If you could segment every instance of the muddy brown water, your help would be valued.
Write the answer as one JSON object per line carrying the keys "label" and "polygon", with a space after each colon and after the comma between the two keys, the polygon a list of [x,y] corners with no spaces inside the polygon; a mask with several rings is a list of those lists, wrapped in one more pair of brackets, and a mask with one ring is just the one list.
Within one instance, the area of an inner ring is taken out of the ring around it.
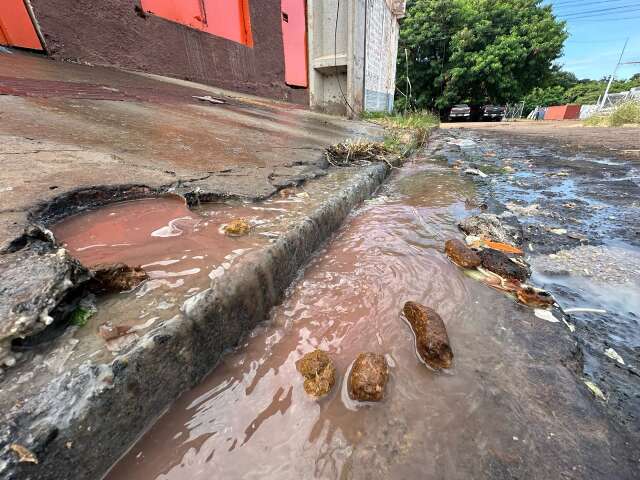
{"label": "muddy brown water", "polygon": [[[418,163],[403,168],[378,196],[360,208],[325,248],[316,255],[268,321],[255,330],[198,386],[181,397],[112,470],[107,479],[314,478],[557,478],[593,478],[595,462],[600,472],[616,470],[605,421],[593,411],[593,400],[578,387],[571,372],[559,365],[557,355],[531,349],[526,340],[540,330],[554,337],[561,327],[536,319],[531,311],[465,276],[441,251],[444,238],[457,237],[456,220],[471,213],[465,209],[465,198],[474,195],[471,182],[452,173],[447,167]],[[412,334],[399,313],[405,301],[415,300],[435,309],[446,322],[455,357],[453,369],[445,374],[429,370],[417,359]],[[344,380],[351,362],[362,350],[385,354],[392,369],[385,399],[377,405],[355,405],[345,397]],[[317,347],[329,352],[337,367],[338,378],[332,394],[318,402],[306,396],[294,362]]]}

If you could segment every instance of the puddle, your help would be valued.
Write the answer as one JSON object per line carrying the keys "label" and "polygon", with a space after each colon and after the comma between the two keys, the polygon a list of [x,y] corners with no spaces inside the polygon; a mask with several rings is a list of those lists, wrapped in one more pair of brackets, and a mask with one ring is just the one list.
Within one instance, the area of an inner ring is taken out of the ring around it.
{"label": "puddle", "polygon": [[[525,246],[533,271],[533,282],[549,291],[564,308],[595,308],[606,313],[577,312],[571,316],[584,357],[584,368],[582,374],[596,382],[608,394],[610,411],[626,425],[637,423],[640,408],[639,389],[640,367],[637,353],[640,346],[640,307],[637,293],[640,289],[640,244],[639,240],[640,187],[637,164],[603,155],[572,152],[570,148],[560,149],[516,135],[488,136],[474,132],[465,132],[462,137],[475,141],[477,147],[460,150],[458,156],[478,158],[484,150],[493,150],[496,154],[482,162],[498,166],[508,163],[514,168],[514,174],[493,176],[486,181],[478,183],[479,192],[487,201],[499,206],[512,203],[525,208],[539,205],[528,215],[523,215],[521,207],[518,217],[524,228]],[[625,368],[621,368],[604,353],[612,348],[626,360]],[[564,233],[555,235],[551,229]],[[450,154],[452,163],[457,159]]]}
{"label": "puddle", "polygon": [[[473,212],[465,211],[465,199],[473,194],[473,184],[444,167],[415,165],[404,167],[376,198],[368,202],[354,214],[329,245],[317,254],[281,305],[273,310],[270,320],[252,332],[237,350],[226,355],[213,373],[197,387],[181,397],[112,470],[108,479],[311,478],[490,478],[515,468],[525,477],[535,477],[568,453],[563,444],[575,445],[573,430],[557,425],[564,421],[529,403],[539,401],[538,382],[531,380],[528,365],[535,362],[514,330],[544,322],[508,298],[466,277],[441,252],[443,237],[457,236],[456,220]],[[416,359],[413,335],[399,313],[407,300],[422,302],[438,311],[446,323],[455,356],[453,370],[445,374],[430,371]],[[352,360],[363,350],[386,354],[391,367],[386,396],[382,403],[355,408],[341,397],[341,388]],[[317,347],[330,353],[339,374],[330,396],[316,402],[305,395],[294,362]],[[557,396],[552,401],[562,410]]]}
{"label": "puddle", "polygon": [[[297,224],[329,196],[344,188],[353,176],[354,169],[346,168],[330,173],[304,188],[290,189],[290,194],[284,197],[279,195],[260,203],[229,202],[204,204],[190,211],[179,196],[170,196],[117,203],[70,217],[51,228],[55,236],[77,258],[87,266],[122,262],[134,266],[142,265],[151,278],[131,291],[99,296],[96,303],[97,311],[83,327],[71,326],[40,339],[37,345],[19,346],[20,361],[5,377],[5,392],[17,392],[26,381],[34,387],[45,384],[65,370],[87,362],[93,364],[110,361],[120,352],[161,321],[183,316],[181,310],[185,302],[210,286],[211,280],[220,276],[243,256],[268,244]],[[231,237],[224,234],[222,226],[237,218],[246,218],[253,227],[248,235]],[[107,342],[99,333],[99,326],[110,321],[115,329],[125,326],[131,331],[128,335]]]}

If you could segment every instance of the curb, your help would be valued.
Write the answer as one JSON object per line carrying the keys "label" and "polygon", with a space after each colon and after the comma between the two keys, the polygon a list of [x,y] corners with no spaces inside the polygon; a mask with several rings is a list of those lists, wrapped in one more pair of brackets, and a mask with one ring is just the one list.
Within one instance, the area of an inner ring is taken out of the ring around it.
{"label": "curb", "polygon": [[[182,314],[162,323],[139,339],[132,349],[118,356],[109,364],[82,364],[40,388],[34,386],[34,392],[25,402],[16,404],[5,416],[0,431],[0,479],[57,479],[92,480],[102,477],[179,395],[197,384],[217,365],[225,350],[236,346],[242,337],[268,316],[270,309],[282,300],[287,289],[313,253],[338,229],[352,209],[374,193],[391,172],[390,166],[377,164],[364,168],[353,176],[346,188],[328,198],[311,213],[273,243],[244,257],[206,290],[185,302]],[[36,456],[38,463],[19,463],[17,455],[9,449],[13,442],[26,447]]]}

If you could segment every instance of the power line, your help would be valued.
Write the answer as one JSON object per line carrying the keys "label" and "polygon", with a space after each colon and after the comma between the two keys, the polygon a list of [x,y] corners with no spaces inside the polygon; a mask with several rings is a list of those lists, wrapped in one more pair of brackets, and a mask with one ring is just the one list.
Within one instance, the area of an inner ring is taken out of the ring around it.
{"label": "power line", "polygon": [[572,8],[572,7],[592,5],[605,4],[611,5],[613,3],[625,1],[629,0],[597,0],[599,1],[579,2],[564,5],[552,4],[555,9]]}
{"label": "power line", "polygon": [[572,22],[572,24],[589,23],[606,23],[618,21],[624,21],[636,19],[640,19],[640,16],[630,16],[632,17],[602,18],[594,18],[578,19]]}
{"label": "power line", "polygon": [[[640,4],[629,4],[623,5],[616,7],[611,7],[599,9],[588,10],[580,12],[576,12],[559,15],[559,16],[564,17],[571,17],[587,15],[594,14],[601,14],[611,12],[615,10],[622,10],[631,11],[631,9],[637,9],[640,5]],[[619,11],[615,13],[620,13]]]}

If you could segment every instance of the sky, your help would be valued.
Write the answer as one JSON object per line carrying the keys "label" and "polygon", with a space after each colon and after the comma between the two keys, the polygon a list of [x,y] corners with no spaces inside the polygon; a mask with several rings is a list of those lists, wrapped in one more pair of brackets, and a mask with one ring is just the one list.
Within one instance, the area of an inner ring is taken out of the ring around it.
{"label": "sky", "polygon": [[[598,79],[610,76],[617,63],[626,39],[630,38],[622,62],[640,61],[640,0],[544,0],[544,4],[552,4],[557,17],[565,20],[570,35],[565,43],[564,56],[556,62],[563,65],[564,69],[574,73],[579,78],[589,78]],[[625,79],[640,71],[640,64],[633,65],[621,65],[616,78]]]}

